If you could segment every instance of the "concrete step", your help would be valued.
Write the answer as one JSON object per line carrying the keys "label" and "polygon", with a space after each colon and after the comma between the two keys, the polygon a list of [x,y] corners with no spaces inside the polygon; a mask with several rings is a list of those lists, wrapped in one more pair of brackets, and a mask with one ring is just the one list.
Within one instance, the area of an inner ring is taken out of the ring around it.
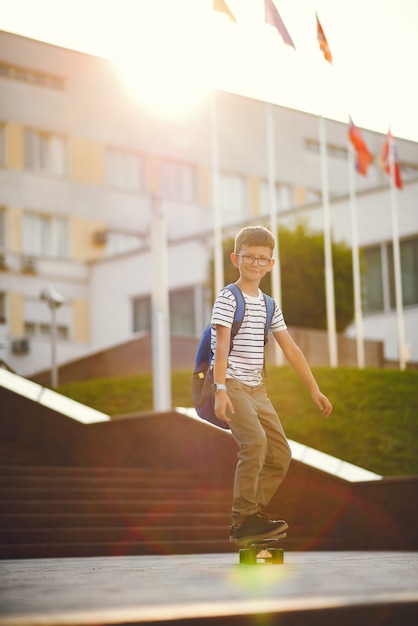
{"label": "concrete step", "polygon": [[69,466],[63,465],[59,466],[53,465],[28,465],[0,464],[0,476],[23,476],[27,475],[32,476],[40,475],[67,476],[108,476],[145,477],[147,476],[152,478],[161,477],[193,478],[193,474],[189,471],[178,469],[169,469],[123,467],[79,466]]}
{"label": "concrete step", "polygon": [[237,551],[236,546],[227,540],[217,541],[203,539],[193,540],[187,539],[175,542],[164,540],[158,542],[144,541],[131,542],[127,541],[115,542],[62,543],[40,544],[18,544],[0,545],[0,559],[20,559],[55,558],[78,557],[153,555],[213,553],[232,552]]}
{"label": "concrete step", "polygon": [[81,528],[77,527],[57,528],[52,527],[29,529],[0,529],[0,544],[4,545],[13,544],[25,544],[30,536],[30,544],[43,544],[56,543],[65,544],[97,542],[104,543],[114,543],[126,541],[134,542],[139,541],[159,542],[164,541],[172,543],[179,541],[193,540],[197,541],[203,538],[216,542],[220,542],[228,538],[229,525],[221,526],[189,524],[188,526],[148,526],[144,524],[138,525],[128,525],[117,527],[87,527]]}
{"label": "concrete step", "polygon": [[107,499],[85,499],[75,500],[69,499],[63,500],[57,499],[52,501],[47,498],[36,500],[31,499],[25,500],[18,500],[0,501],[0,517],[7,514],[65,514],[69,513],[88,514],[111,514],[117,512],[127,516],[152,512],[158,514],[166,512],[180,512],[185,511],[192,515],[202,513],[207,513],[230,510],[230,502],[225,499],[218,499],[216,493],[206,492],[206,498],[197,500],[187,499],[176,499],[170,498],[159,500],[152,499],[152,494],[147,494],[148,498],[111,501]]}
{"label": "concrete step", "polygon": [[[55,529],[60,528],[86,527],[106,528],[120,526],[127,523],[131,526],[138,526],[142,524],[149,526],[189,527],[191,520],[191,511],[173,512],[157,512],[151,508],[142,514],[134,513],[127,516],[124,512],[103,514],[93,513],[42,513],[2,514],[0,518],[0,529],[30,529],[51,527]],[[205,525],[215,526],[220,525],[226,526],[231,523],[229,511],[212,513],[197,513],[193,511],[193,522],[200,526]]]}
{"label": "concrete step", "polygon": [[150,489],[186,489],[195,488],[197,484],[196,480],[191,478],[179,478],[168,476],[164,477],[142,476],[106,475],[92,475],[88,476],[72,475],[40,475],[4,476],[0,476],[0,490],[22,489],[62,489],[79,488],[83,489],[90,488],[124,488],[139,489],[143,488]]}
{"label": "concrete step", "polygon": [[229,550],[229,537],[231,489],[209,487],[186,472],[154,471],[124,468],[76,467],[4,467],[0,467],[0,558],[30,558],[124,554],[193,553],[196,549],[204,552]]}
{"label": "concrete step", "polygon": [[[155,541],[135,539],[137,540],[130,540],[102,542],[42,543],[37,544],[29,543],[0,545],[0,559],[63,558],[72,557],[107,556],[160,555],[191,554],[201,554],[234,552],[238,553],[239,550],[235,544],[229,542],[227,535],[219,539],[202,537],[195,539],[188,537],[174,541],[163,537]],[[305,551],[309,544],[309,540],[303,539],[285,539],[277,545],[287,551]],[[340,549],[335,541],[326,548],[331,551]]]}
{"label": "concrete step", "polygon": [[2,467],[6,466],[17,467],[23,466],[24,467],[30,466],[34,464],[38,455],[36,451],[31,448],[27,445],[22,445],[21,443],[9,442],[2,440],[0,443],[0,457],[2,465],[0,468],[0,474]]}
{"label": "concrete step", "polygon": [[[47,486],[41,487],[4,487],[0,488],[0,501],[4,501],[47,500],[98,500],[104,498],[114,501],[118,501],[150,499],[154,501],[177,500],[188,501],[202,499],[208,496],[208,492],[198,488],[175,488],[163,487],[154,488],[151,484],[150,488],[140,487],[136,488],[131,486],[119,487],[106,484],[96,487],[83,486],[75,487],[70,486],[66,487]],[[216,491],[216,499],[229,501],[232,495],[226,491]]]}
{"label": "concrete step", "polygon": [[195,478],[189,476],[165,473],[160,475],[150,472],[104,471],[96,471],[92,470],[74,472],[53,467],[49,468],[43,468],[42,472],[38,471],[32,472],[30,468],[25,471],[20,467],[18,472],[11,473],[4,471],[0,468],[0,489],[17,488],[22,489],[26,488],[31,489],[46,487],[64,488],[73,487],[99,487],[103,485],[114,487],[149,488],[153,487],[158,488],[171,487],[188,489],[196,486],[197,482]]}
{"label": "concrete step", "polygon": [[[199,481],[183,472],[176,473],[125,468],[18,467],[2,467],[0,483],[0,559],[89,556],[175,554],[226,552],[237,550],[235,545],[229,543],[230,509],[232,495],[229,488],[201,485]],[[319,537],[322,533],[311,518],[307,527],[301,526],[291,528],[291,537],[282,542],[284,549],[304,549],[310,546],[312,533]],[[328,541],[326,549],[333,549],[332,541]]]}

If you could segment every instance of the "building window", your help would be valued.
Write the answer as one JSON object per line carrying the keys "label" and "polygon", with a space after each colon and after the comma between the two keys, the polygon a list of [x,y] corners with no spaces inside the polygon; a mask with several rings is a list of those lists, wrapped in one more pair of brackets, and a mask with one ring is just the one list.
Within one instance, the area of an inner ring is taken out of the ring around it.
{"label": "building window", "polygon": [[[391,242],[380,246],[362,250],[363,268],[363,304],[365,312],[389,311],[396,308],[395,282],[393,252],[393,246]],[[400,242],[401,272],[403,306],[418,305],[418,237]]]}
{"label": "building window", "polygon": [[51,328],[50,324],[46,323],[40,323],[39,326],[40,335],[43,336],[49,337],[51,334]]}
{"label": "building window", "polygon": [[29,69],[1,62],[0,63],[0,76],[16,80],[33,83],[40,86],[58,89],[63,89],[65,86],[65,82],[64,78],[56,75]]}
{"label": "building window", "polygon": [[[348,158],[348,150],[346,146],[339,145],[327,143],[326,148],[326,152],[328,156],[335,157],[340,159],[347,160]],[[305,149],[309,152],[320,154],[320,142],[317,140],[308,138],[304,140]]]}
{"label": "building window", "polygon": [[58,324],[56,328],[57,338],[60,340],[68,340],[69,336],[69,329],[67,326]]}
{"label": "building window", "polygon": [[[399,162],[402,178],[404,181],[417,179],[418,174],[418,164],[401,160]],[[344,146],[327,143],[326,150],[328,156],[346,160],[348,159],[348,151],[346,146]],[[320,154],[320,144],[319,140],[306,138],[304,141],[305,149],[309,152],[316,154]],[[382,136],[382,146],[384,139]]]}
{"label": "building window", "polygon": [[[47,323],[38,322],[26,321],[24,327],[25,325],[25,336],[30,337],[50,337],[52,333],[52,328],[51,324]],[[69,330],[68,326],[64,325],[60,325],[56,324],[56,333],[57,339],[62,340],[68,340],[69,336]]]}
{"label": "building window", "polygon": [[0,167],[5,167],[7,162],[6,157],[6,130],[5,125],[0,123]]}
{"label": "building window", "polygon": [[106,234],[106,255],[109,256],[127,253],[140,247],[141,239],[139,235],[119,232],[107,231]]}
{"label": "building window", "polygon": [[248,190],[245,178],[235,174],[221,173],[220,178],[220,195],[221,207],[224,212],[237,215],[247,215],[249,208]]}
{"label": "building window", "polygon": [[6,322],[6,296],[5,292],[0,292],[0,324],[5,324]]}
{"label": "building window", "polygon": [[[276,195],[276,203],[277,211],[285,211],[311,203],[317,202],[321,197],[320,193],[304,188],[298,188],[296,194],[296,190],[293,186],[285,184],[277,183],[275,187]],[[268,215],[270,210],[269,207],[270,203],[269,198],[269,190],[267,181],[262,181],[260,189],[260,203],[261,213],[264,215]]]}
{"label": "building window", "polygon": [[[270,215],[270,197],[269,184],[267,180],[262,180],[260,186],[260,213],[263,215]],[[279,187],[275,183],[275,194],[276,210],[279,211],[280,209],[279,201],[277,192]]]}
{"label": "building window", "polygon": [[0,209],[0,253],[4,253],[6,248],[6,213],[5,209],[1,208]]}
{"label": "building window", "polygon": [[133,299],[133,332],[151,332],[151,300],[149,296],[137,298]]}
{"label": "building window", "polygon": [[363,304],[364,312],[375,312],[384,310],[383,272],[382,271],[382,251],[380,247],[376,247],[363,250],[362,254],[363,264]]}
{"label": "building window", "polygon": [[[195,336],[195,310],[194,293],[193,289],[183,289],[170,292],[169,297],[170,323],[170,332],[174,334],[191,336]],[[151,300],[150,295],[133,299],[133,332],[150,332],[152,328],[152,321]]]}
{"label": "building window", "polygon": [[172,334],[195,336],[194,293],[193,289],[182,289],[170,292],[170,324]]}
{"label": "building window", "polygon": [[289,185],[280,185],[277,190],[278,202],[279,210],[283,211],[290,210],[296,206],[293,187]]}
{"label": "building window", "polygon": [[112,148],[106,148],[106,184],[130,191],[141,191],[144,187],[144,179],[145,181],[144,171],[145,167],[144,162],[144,157],[136,153]]}
{"label": "building window", "polygon": [[26,255],[42,255],[63,258],[68,258],[69,254],[69,227],[68,220],[60,217],[45,215],[28,212],[23,215],[23,253]]}
{"label": "building window", "polygon": [[26,169],[61,176],[67,175],[68,170],[68,151],[66,139],[62,136],[46,132],[29,129],[25,129],[24,134],[24,164]]}
{"label": "building window", "polygon": [[[418,304],[418,238],[400,242],[401,274],[403,305],[405,306]],[[390,304],[391,308],[396,308],[395,278],[394,274],[393,251],[393,244],[388,244],[388,254],[391,261],[389,264],[389,284]]]}
{"label": "building window", "polygon": [[25,322],[25,336],[29,337],[33,337],[36,336],[36,324],[33,322]]}
{"label": "building window", "polygon": [[174,162],[169,160],[163,159],[161,162],[161,190],[165,197],[171,200],[177,201],[192,202],[196,200],[197,194],[197,176],[196,169],[192,164]]}
{"label": "building window", "polygon": [[307,189],[306,192],[306,204],[316,204],[322,201],[322,192],[318,190],[314,189]]}

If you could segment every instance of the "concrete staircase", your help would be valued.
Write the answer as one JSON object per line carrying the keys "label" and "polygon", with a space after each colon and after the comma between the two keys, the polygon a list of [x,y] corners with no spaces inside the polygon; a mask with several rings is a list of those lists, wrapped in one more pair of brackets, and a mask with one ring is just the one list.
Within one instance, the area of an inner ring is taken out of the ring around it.
{"label": "concrete staircase", "polygon": [[231,490],[206,486],[183,471],[168,471],[122,468],[76,467],[2,466],[0,470],[0,557],[4,559],[54,557],[199,553],[222,552],[236,549],[228,543]]}
{"label": "concrete staircase", "polygon": [[[226,552],[237,549],[228,540],[233,479],[238,448],[229,433],[175,411],[124,416],[113,420],[101,415],[99,420],[82,421],[50,407],[50,396],[30,387],[27,398],[21,392],[28,382],[20,378],[9,388],[0,384],[0,559],[21,558]],[[291,530],[282,545],[287,550],[417,550],[418,476],[398,477],[368,482],[352,483],[319,470],[300,460],[293,460],[285,481],[270,503],[268,514],[274,519],[286,519]]]}

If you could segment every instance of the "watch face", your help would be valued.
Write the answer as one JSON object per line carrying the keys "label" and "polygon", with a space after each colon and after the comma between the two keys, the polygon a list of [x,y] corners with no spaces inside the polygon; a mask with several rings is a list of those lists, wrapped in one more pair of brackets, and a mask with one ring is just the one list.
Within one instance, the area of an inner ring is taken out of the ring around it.
{"label": "watch face", "polygon": [[220,390],[226,390],[226,386],[222,384],[217,383],[213,383],[210,388],[212,393],[215,393]]}

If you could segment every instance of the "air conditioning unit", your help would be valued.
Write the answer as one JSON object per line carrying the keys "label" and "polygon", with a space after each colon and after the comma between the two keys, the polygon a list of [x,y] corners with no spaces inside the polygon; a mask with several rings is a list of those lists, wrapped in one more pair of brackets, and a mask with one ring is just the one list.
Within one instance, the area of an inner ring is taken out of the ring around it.
{"label": "air conditioning unit", "polygon": [[36,265],[36,261],[35,257],[29,256],[23,256],[22,259],[21,271],[24,273],[28,273],[32,274],[36,273],[37,270]]}
{"label": "air conditioning unit", "polygon": [[93,241],[95,245],[101,246],[106,245],[107,241],[107,231],[95,231],[93,237]]}
{"label": "air conditioning unit", "polygon": [[18,339],[13,339],[11,344],[12,352],[13,354],[17,355],[21,355],[28,354],[29,352],[30,346],[29,339],[27,338],[22,338]]}
{"label": "air conditioning unit", "polygon": [[2,253],[0,253],[0,271],[5,271],[9,269],[9,267],[7,261],[6,254]]}

